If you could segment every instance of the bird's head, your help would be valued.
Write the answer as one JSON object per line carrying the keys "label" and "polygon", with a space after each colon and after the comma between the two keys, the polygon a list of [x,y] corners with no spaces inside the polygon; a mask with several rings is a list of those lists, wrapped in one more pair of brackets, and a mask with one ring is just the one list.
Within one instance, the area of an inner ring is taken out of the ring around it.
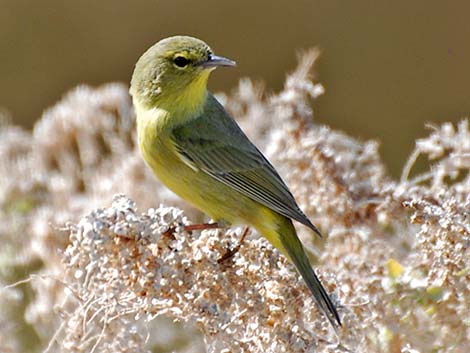
{"label": "bird's head", "polygon": [[235,66],[235,62],[223,57],[215,56],[207,44],[196,38],[185,36],[175,36],[161,40],[146,51],[140,58],[136,64],[132,78],[130,92],[134,99],[148,108],[159,107],[165,108],[169,105],[188,105],[199,104],[206,93],[207,80],[211,71],[219,66]]}

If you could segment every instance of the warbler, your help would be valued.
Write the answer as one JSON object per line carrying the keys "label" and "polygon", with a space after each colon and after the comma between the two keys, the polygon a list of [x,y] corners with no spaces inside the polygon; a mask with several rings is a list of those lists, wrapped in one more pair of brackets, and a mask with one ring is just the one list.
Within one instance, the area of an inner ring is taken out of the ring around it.
{"label": "warbler", "polygon": [[220,224],[244,224],[254,228],[292,261],[308,286],[321,310],[335,328],[341,323],[337,310],[313,270],[291,220],[298,221],[320,235],[318,230],[299,208],[292,194],[272,165],[247,137],[227,111],[207,89],[207,84],[210,73],[219,66],[235,66],[236,62],[214,54],[209,46],[201,40],[187,36],[175,36],[161,40],[146,51],[136,63],[131,82],[130,93],[132,97],[137,119],[138,141],[142,156],[157,178],[178,195],[205,213]]}

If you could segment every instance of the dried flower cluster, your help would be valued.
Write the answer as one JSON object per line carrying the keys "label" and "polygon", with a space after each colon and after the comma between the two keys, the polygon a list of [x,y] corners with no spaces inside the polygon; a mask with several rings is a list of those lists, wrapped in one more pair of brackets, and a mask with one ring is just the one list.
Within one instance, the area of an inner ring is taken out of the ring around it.
{"label": "dried flower cluster", "polygon": [[[185,209],[187,213],[195,216],[195,212],[158,183],[145,166],[136,147],[133,110],[126,86],[119,84],[109,84],[97,89],[81,86],[66,95],[60,103],[45,112],[31,133],[16,127],[5,125],[0,127],[0,230],[0,236],[7,246],[0,247],[1,276],[0,283],[13,283],[32,272],[60,278],[64,272],[61,253],[69,243],[68,234],[61,230],[66,222],[76,220],[94,208],[109,203],[113,194],[122,192],[139,201],[139,206],[147,208],[166,201]],[[0,351],[4,352],[1,345],[13,340],[10,347],[16,347],[13,351],[24,352],[32,345],[47,342],[60,324],[57,315],[53,315],[53,309],[63,297],[63,284],[49,280],[35,280],[21,288],[10,288],[9,292],[16,298],[16,308],[11,295],[0,296],[0,336]],[[26,337],[20,336],[26,331]]]}
{"label": "dried flower cluster", "polygon": [[[108,325],[121,320],[120,326],[126,326],[130,318],[144,316],[148,318],[163,314],[198,325],[204,334],[208,350],[212,352],[275,352],[280,351],[303,352],[341,344],[315,306],[311,296],[292,266],[264,239],[250,237],[234,257],[219,264],[218,260],[225,254],[228,245],[235,243],[241,235],[242,228],[225,231],[220,230],[186,233],[182,226],[188,222],[179,209],[164,207],[149,210],[143,214],[138,214],[132,201],[123,196],[117,196],[110,208],[95,211],[71,229],[71,243],[64,255],[70,277],[76,280],[73,290],[81,305],[71,313],[67,322],[73,326],[62,340],[63,344],[73,346],[80,344],[85,336],[96,337],[89,344],[87,351],[99,340],[106,341],[106,336],[97,335]],[[357,332],[345,330],[341,333],[356,345],[359,340]],[[115,352],[115,347],[108,348],[107,343],[98,351]],[[127,338],[118,333],[117,337],[121,347]]]}
{"label": "dried flower cluster", "polygon": [[[167,206],[156,207],[161,203],[181,207],[185,205],[153,180],[136,151],[132,109],[124,86],[110,85],[94,90],[82,86],[45,114],[32,134],[10,126],[0,129],[0,234],[7,246],[0,248],[0,283],[11,283],[33,271],[42,275],[16,286],[5,287],[0,293],[0,352],[33,351],[15,327],[20,327],[50,352],[156,352],[160,349],[182,352],[426,352],[469,352],[470,348],[470,124],[464,119],[457,127],[447,124],[434,128],[430,136],[418,141],[399,182],[389,178],[378,154],[378,143],[371,141],[363,143],[313,122],[310,101],[322,93],[322,86],[313,83],[310,74],[318,53],[311,51],[304,54],[298,69],[288,77],[282,93],[266,98],[262,87],[244,79],[232,96],[219,96],[250,136],[278,168],[304,211],[329,236],[320,242],[300,226],[299,231],[327,288],[337,303],[345,325],[336,334],[317,309],[305,285],[288,261],[253,231],[235,256],[220,264],[217,260],[240,239],[241,228],[185,232],[182,225],[202,219],[186,205],[185,211]],[[420,155],[428,158],[429,170],[410,178],[414,162]],[[188,325],[182,330],[164,320],[150,320],[162,315]],[[205,348],[195,331],[187,327],[197,327],[204,337]],[[104,207],[115,193],[127,194],[115,197],[110,207]]]}

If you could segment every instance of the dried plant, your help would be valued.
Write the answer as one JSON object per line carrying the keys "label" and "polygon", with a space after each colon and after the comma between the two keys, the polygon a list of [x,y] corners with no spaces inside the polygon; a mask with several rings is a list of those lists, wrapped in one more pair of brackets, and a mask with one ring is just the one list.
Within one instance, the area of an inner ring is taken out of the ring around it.
{"label": "dried plant", "polygon": [[[320,242],[299,226],[300,233],[325,284],[338,306],[345,325],[335,334],[318,311],[308,291],[292,266],[271,245],[253,231],[235,256],[219,265],[217,259],[238,241],[242,228],[186,233],[181,225],[200,222],[201,216],[159,185],[147,171],[136,150],[132,108],[124,86],[114,84],[95,89],[80,87],[66,96],[59,104],[45,113],[32,134],[6,125],[0,131],[0,232],[7,246],[0,248],[2,284],[12,283],[32,272],[41,274],[20,285],[5,287],[0,294],[0,351],[19,352],[28,350],[15,327],[26,327],[47,352],[146,352],[164,349],[181,352],[415,352],[470,352],[470,134],[468,118],[455,127],[450,124],[435,127],[429,137],[418,140],[399,182],[389,177],[379,155],[377,141],[360,142],[342,133],[314,123],[310,104],[324,89],[312,81],[311,72],[318,53],[310,50],[303,55],[298,68],[289,76],[281,93],[268,97],[262,86],[243,79],[233,95],[218,95],[256,144],[265,151],[287,182],[303,210],[329,236]],[[414,162],[420,156],[428,158],[429,170],[410,178]],[[169,321],[153,319],[161,315],[188,325],[182,330],[172,325],[161,338]],[[30,293],[31,300],[18,304],[23,293]],[[203,334],[204,346],[194,328]]]}

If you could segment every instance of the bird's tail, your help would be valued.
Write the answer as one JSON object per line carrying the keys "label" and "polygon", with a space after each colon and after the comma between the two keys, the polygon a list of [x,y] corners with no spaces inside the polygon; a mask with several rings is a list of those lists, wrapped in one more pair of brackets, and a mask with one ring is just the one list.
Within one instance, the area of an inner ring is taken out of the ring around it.
{"label": "bird's tail", "polygon": [[314,297],[315,300],[321,310],[335,329],[339,326],[341,326],[340,318],[335,307],[311,266],[310,262],[298,237],[295,229],[290,219],[283,217],[283,221],[280,225],[279,230],[280,243],[284,249],[284,253],[290,258],[303,278]]}

